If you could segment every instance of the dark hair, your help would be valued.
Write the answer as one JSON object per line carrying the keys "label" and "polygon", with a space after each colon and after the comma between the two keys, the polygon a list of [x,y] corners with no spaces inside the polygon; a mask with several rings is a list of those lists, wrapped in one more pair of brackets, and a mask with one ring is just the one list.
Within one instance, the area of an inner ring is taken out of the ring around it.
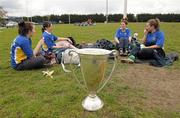
{"label": "dark hair", "polygon": [[42,28],[42,32],[44,32],[46,29],[47,28],[51,26],[53,24],[51,22],[47,21],[46,20],[43,24]]}
{"label": "dark hair", "polygon": [[160,21],[157,17],[156,19],[152,19],[148,20],[148,22],[150,26],[154,26],[156,30],[159,29],[160,25]]}
{"label": "dark hair", "polygon": [[75,46],[76,46],[76,42],[74,38],[72,37],[67,37],[72,41],[72,45]]}
{"label": "dark hair", "polygon": [[19,35],[21,35],[26,36],[29,32],[30,31],[34,30],[33,29],[33,24],[30,22],[26,22],[22,21],[18,23],[18,31]]}
{"label": "dark hair", "polygon": [[121,22],[124,22],[127,26],[128,24],[128,19],[127,18],[123,18],[122,17]]}

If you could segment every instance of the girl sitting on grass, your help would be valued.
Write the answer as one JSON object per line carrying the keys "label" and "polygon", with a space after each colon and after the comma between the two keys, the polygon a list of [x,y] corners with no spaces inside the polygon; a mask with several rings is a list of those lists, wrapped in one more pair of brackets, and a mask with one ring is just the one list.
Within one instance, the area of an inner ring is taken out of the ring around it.
{"label": "girl sitting on grass", "polygon": [[12,68],[16,69],[17,70],[27,70],[40,68],[45,67],[46,63],[46,59],[42,56],[37,56],[37,57],[33,55],[33,51],[31,47],[32,41],[31,43],[31,38],[34,34],[35,30],[35,26],[30,22],[23,22],[25,21],[18,23],[18,31],[19,35],[16,37],[11,46],[11,64]]}
{"label": "girl sitting on grass", "polygon": [[128,55],[129,47],[129,43],[131,40],[131,32],[127,27],[128,23],[127,19],[122,19],[121,22],[121,26],[116,32],[115,37],[114,41],[115,39],[116,46],[119,51],[120,55],[123,56],[123,55],[126,56]]}
{"label": "girl sitting on grass", "polygon": [[[72,45],[72,41],[68,38],[64,38],[56,37],[56,36],[52,34],[53,27],[51,23],[47,21],[43,23],[42,32],[43,32],[42,37],[42,38],[44,42],[43,46],[42,47],[43,51],[48,51],[53,52],[55,50],[62,48],[69,48],[76,49],[76,47]],[[54,42],[57,41],[56,43]]]}

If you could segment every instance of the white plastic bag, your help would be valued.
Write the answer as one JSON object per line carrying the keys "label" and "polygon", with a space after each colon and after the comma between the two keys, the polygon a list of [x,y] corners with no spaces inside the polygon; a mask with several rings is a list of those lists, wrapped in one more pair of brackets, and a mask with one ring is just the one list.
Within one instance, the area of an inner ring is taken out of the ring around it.
{"label": "white plastic bag", "polygon": [[70,71],[66,69],[64,64],[78,64],[76,65],[80,64],[80,60],[79,56],[75,51],[74,53],[73,49],[67,49],[63,52],[62,53],[61,64],[64,71],[66,72],[70,72]]}

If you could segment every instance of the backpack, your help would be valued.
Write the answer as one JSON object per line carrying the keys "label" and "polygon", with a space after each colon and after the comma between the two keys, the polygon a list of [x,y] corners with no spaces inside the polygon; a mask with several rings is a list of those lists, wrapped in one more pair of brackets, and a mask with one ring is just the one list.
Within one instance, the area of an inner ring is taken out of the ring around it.
{"label": "backpack", "polygon": [[115,45],[110,41],[106,39],[99,39],[101,40],[97,40],[95,44],[95,47],[98,48],[109,50],[111,50],[115,49]]}

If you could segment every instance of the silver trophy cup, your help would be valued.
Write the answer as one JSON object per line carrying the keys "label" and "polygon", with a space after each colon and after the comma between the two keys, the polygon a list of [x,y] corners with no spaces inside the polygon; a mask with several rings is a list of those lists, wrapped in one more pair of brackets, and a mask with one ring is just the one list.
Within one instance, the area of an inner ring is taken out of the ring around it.
{"label": "silver trophy cup", "polygon": [[70,72],[72,72],[74,76],[74,77],[81,86],[87,91],[89,95],[83,100],[82,105],[85,110],[90,111],[94,111],[98,110],[102,108],[104,103],[103,102],[97,95],[102,89],[110,79],[113,72],[115,68],[116,62],[116,51],[111,51],[103,49],[89,48],[87,48],[83,49],[71,50],[68,55],[72,56],[75,52],[79,57],[80,62],[77,67],[77,65],[70,64]]}

